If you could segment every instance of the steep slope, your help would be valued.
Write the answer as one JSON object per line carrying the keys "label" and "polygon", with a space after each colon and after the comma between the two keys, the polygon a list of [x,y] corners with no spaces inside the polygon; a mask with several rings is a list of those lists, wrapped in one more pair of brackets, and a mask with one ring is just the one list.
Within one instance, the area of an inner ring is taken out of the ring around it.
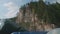
{"label": "steep slope", "polygon": [[[32,2],[28,3],[20,8],[19,13],[18,12],[16,23],[21,24],[19,25],[30,31],[48,31],[55,28],[57,25],[58,27],[58,25],[60,21],[59,22],[60,17],[59,19],[60,15],[60,14],[59,10],[60,12],[59,6],[60,8],[60,4],[59,3],[51,4],[48,2],[48,5],[46,4],[42,1],[37,1],[39,2]],[[57,22],[58,22],[58,23],[57,24]]]}

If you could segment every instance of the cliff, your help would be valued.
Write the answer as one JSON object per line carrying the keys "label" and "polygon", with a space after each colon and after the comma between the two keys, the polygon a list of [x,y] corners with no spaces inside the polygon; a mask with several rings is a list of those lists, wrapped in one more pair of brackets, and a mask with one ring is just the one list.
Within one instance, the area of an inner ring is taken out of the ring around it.
{"label": "cliff", "polygon": [[[54,4],[49,4],[49,2],[47,6],[43,1],[39,1],[37,2],[32,2],[28,3],[20,8],[19,11],[18,15],[17,16],[16,23],[17,23],[24,28],[29,31],[49,31],[55,28],[56,27],[55,23],[56,25],[57,21],[59,21],[57,17],[59,16],[60,17],[59,15],[57,16],[55,16],[59,13],[60,13],[58,10],[57,14],[54,7],[56,7],[56,10],[58,9],[59,10],[56,6],[58,6],[56,4],[60,5],[58,3]],[[60,19],[60,18],[59,18],[59,19]]]}

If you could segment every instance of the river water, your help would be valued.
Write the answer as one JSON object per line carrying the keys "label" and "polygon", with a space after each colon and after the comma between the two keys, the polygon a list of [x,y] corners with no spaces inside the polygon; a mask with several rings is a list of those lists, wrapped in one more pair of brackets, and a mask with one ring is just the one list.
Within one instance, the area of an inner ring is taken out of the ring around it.
{"label": "river water", "polygon": [[42,31],[40,32],[14,32],[10,34],[47,34],[47,32]]}

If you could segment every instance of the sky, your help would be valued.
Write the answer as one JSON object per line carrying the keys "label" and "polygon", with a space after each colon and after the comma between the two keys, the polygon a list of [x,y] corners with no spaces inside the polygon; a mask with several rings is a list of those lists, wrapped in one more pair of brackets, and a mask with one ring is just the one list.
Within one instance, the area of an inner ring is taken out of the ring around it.
{"label": "sky", "polygon": [[[17,12],[18,12],[20,7],[27,3],[31,1],[32,0],[0,0],[0,19],[11,18],[16,16]],[[57,2],[55,1],[60,2],[60,0],[45,0],[43,1],[48,1],[52,3],[53,3]],[[39,0],[36,0],[37,1]],[[35,1],[35,0],[34,0],[34,1]]]}

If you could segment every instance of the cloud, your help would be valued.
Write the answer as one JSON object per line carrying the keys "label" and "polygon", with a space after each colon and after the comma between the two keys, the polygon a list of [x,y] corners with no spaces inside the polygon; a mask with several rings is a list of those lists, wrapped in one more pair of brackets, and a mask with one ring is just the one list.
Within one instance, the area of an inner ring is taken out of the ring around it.
{"label": "cloud", "polygon": [[60,3],[60,0],[50,0],[52,4],[53,3],[57,3],[56,2]]}
{"label": "cloud", "polygon": [[47,0],[42,0],[45,2]]}
{"label": "cloud", "polygon": [[4,3],[4,5],[7,9],[8,11],[5,15],[6,18],[10,18],[16,16],[16,14],[18,11],[18,6],[17,6],[12,2],[7,2],[9,3]]}
{"label": "cloud", "polygon": [[40,0],[36,0],[34,1],[38,1]]}
{"label": "cloud", "polygon": [[60,3],[60,0],[57,0],[58,3]]}

